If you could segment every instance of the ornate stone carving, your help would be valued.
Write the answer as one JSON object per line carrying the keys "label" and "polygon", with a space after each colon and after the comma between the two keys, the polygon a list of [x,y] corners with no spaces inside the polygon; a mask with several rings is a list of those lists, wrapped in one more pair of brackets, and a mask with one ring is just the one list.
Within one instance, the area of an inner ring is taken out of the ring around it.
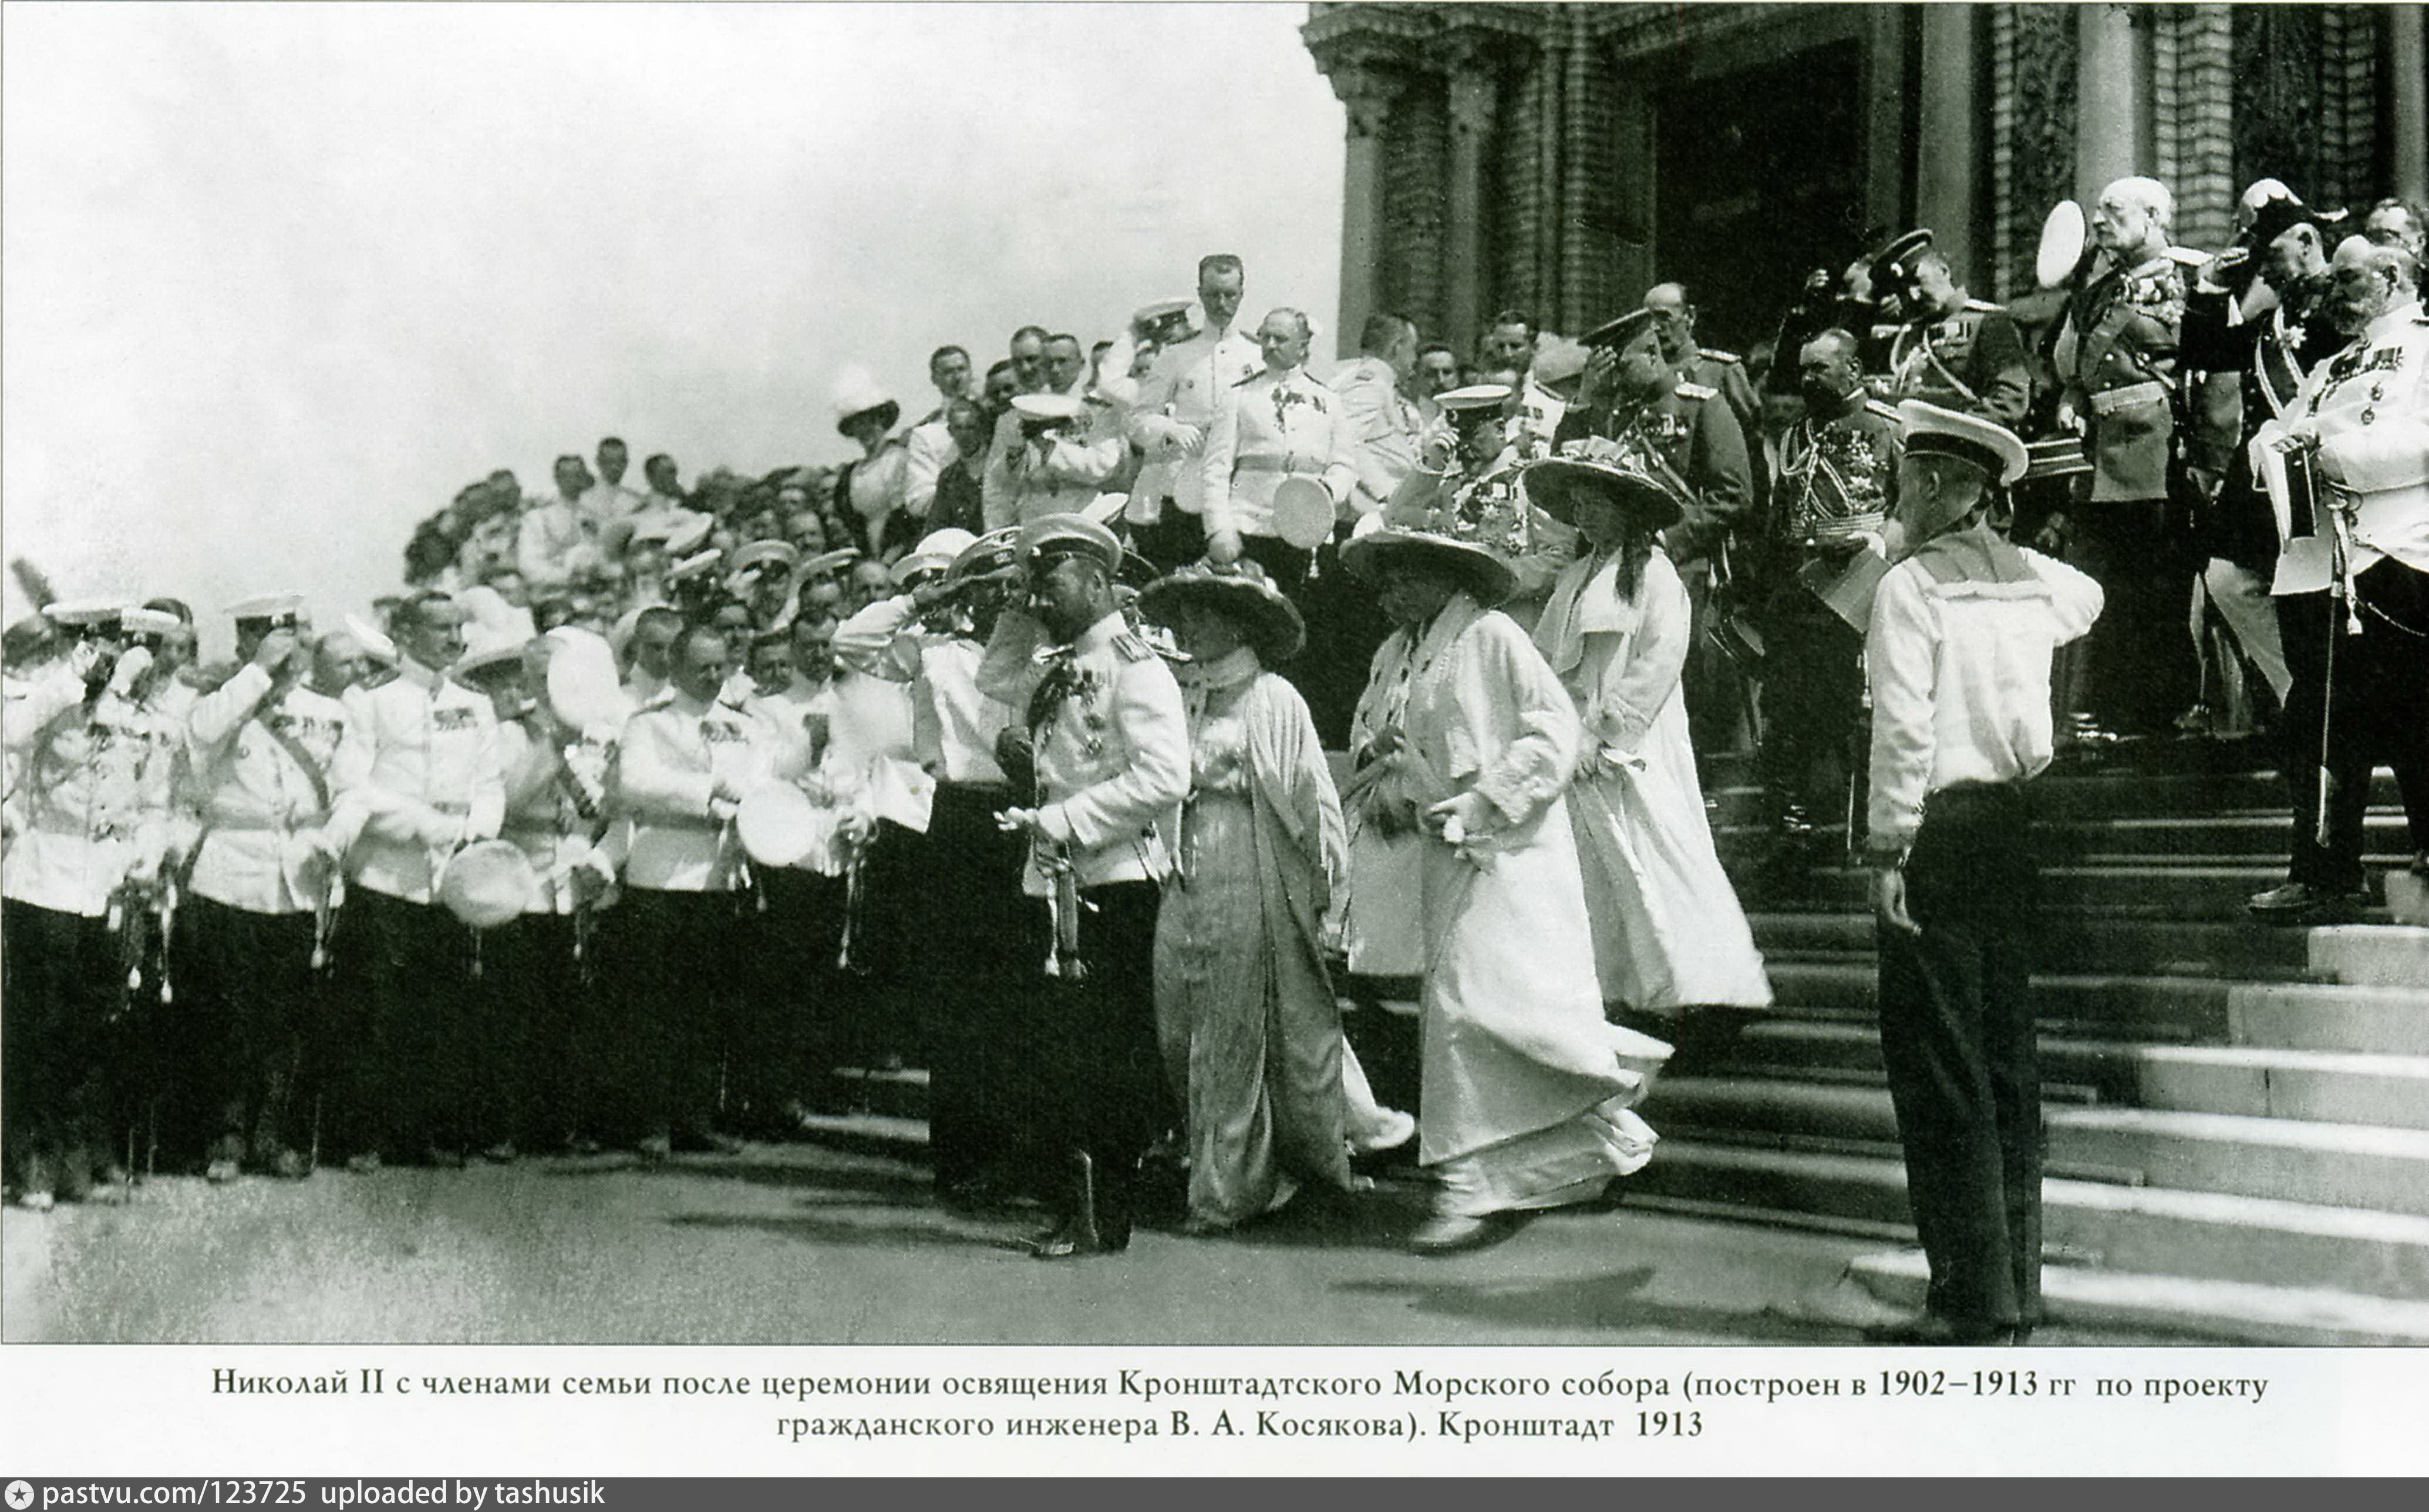
{"label": "ornate stone carving", "polygon": [[1353,139],[1378,137],[1384,132],[1393,105],[1406,86],[1402,76],[1365,61],[1344,61],[1331,64],[1325,70],[1334,91],[1346,107],[1348,135]]}
{"label": "ornate stone carving", "polygon": [[2322,12],[2314,7],[2236,7],[2234,21],[2234,160],[2239,183],[2263,176],[2279,177],[2308,197],[2322,195],[2320,96],[2322,91]]}

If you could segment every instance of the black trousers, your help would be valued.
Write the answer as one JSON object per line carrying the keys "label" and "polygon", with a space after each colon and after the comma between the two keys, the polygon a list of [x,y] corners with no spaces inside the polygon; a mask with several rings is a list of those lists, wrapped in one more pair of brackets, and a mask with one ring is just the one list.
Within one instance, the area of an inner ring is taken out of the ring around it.
{"label": "black trousers", "polygon": [[163,1103],[177,1104],[177,1081],[190,1078],[201,1096],[197,1127],[210,1156],[239,1159],[256,1169],[267,1169],[285,1150],[307,1154],[315,1143],[316,1104],[321,1096],[313,1066],[322,1000],[321,975],[313,967],[314,915],[256,913],[192,896],[180,905],[176,979],[179,1013],[186,1021],[177,1048],[189,1057],[184,1079],[165,1066],[157,1079]]}
{"label": "black trousers", "polygon": [[1164,499],[1159,519],[1152,524],[1131,527],[1131,547],[1165,573],[1200,558],[1205,552],[1206,538],[1201,516],[1182,510],[1172,499]]}
{"label": "black trousers", "polygon": [[1374,655],[1393,628],[1380,608],[1374,587],[1339,566],[1339,542],[1347,539],[1346,528],[1314,552],[1314,573],[1297,599],[1307,623],[1307,646],[1300,656],[1277,669],[1298,688],[1308,704],[1321,742],[1330,749],[1346,747],[1358,699],[1362,695]]}
{"label": "black trousers", "polygon": [[1906,1161],[1910,1206],[1930,1269],[1929,1310],[1960,1324],[2028,1326],[2040,1321],[2041,1192],[2043,1146],[2036,1039],[2028,979],[2038,870],[2024,789],[2013,786],[1952,788],[1932,795],[1906,869],[1908,909],[1921,933],[1912,937],[1880,925],[1878,1004],[1885,1062]]}
{"label": "black trousers", "polygon": [[[2275,606],[2291,680],[2286,703],[2284,768],[2292,812],[2289,879],[2324,889],[2350,889],[2362,886],[2364,828],[2372,768],[2383,760],[2394,770],[2404,800],[2414,851],[2429,850],[2429,576],[2387,558],[2356,576],[2355,589],[2363,628],[2359,637],[2346,634],[2346,615],[2326,591],[2280,596]],[[2318,839],[2322,765],[2328,773],[2328,841]]]}
{"label": "black trousers", "polygon": [[922,897],[919,993],[926,1063],[930,1069],[929,1121],[935,1178],[944,1186],[983,1177],[1010,1181],[1019,1174],[1027,1110],[1018,1093],[1026,1055],[1024,997],[1039,972],[1020,887],[1028,838],[1000,830],[994,816],[1012,802],[1009,788],[943,783],[936,791],[928,838],[933,870]]}
{"label": "black trousers", "polygon": [[613,942],[605,956],[615,978],[602,1095],[606,1137],[624,1143],[652,1136],[693,1139],[709,1132],[716,1117],[733,1029],[745,907],[756,906],[751,894],[628,889],[601,934]]}
{"label": "black trousers", "polygon": [[804,870],[769,868],[757,872],[764,907],[753,922],[752,969],[743,986],[743,1020],[736,1036],[742,1050],[736,1088],[744,1103],[760,1114],[771,1114],[795,1100],[819,1111],[838,1105],[834,1074],[838,1066],[864,1064],[867,1057],[853,1038],[861,1017],[849,998],[856,984],[837,968],[846,903],[847,882]]}
{"label": "black trousers", "polygon": [[109,1116],[111,1073],[108,1062],[108,1026],[124,979],[119,943],[104,917],[89,917],[10,899],[0,901],[0,953],[6,959],[7,991],[0,995],[0,1098],[5,1098],[5,1152],[11,1177],[22,1190],[40,1189],[79,1194],[95,1168],[109,1165],[116,1139]]}
{"label": "black trousers", "polygon": [[492,1007],[484,979],[474,973],[479,946],[474,932],[439,906],[420,904],[356,888],[346,906],[359,922],[370,989],[359,1002],[342,1004],[329,1017],[330,1095],[324,1098],[324,1127],[330,1122],[329,1103],[340,1104],[336,1120],[342,1153],[376,1152],[390,1159],[410,1161],[431,1154],[466,1152],[489,1129],[493,1112],[480,1105]]}
{"label": "black trousers", "polygon": [[2074,507],[2074,564],[2101,585],[2106,598],[2104,610],[2085,638],[2073,664],[2077,707],[2114,734],[2164,735],[2199,694],[2199,664],[2188,626],[2192,579],[2198,570],[2167,499],[2077,504]]}
{"label": "black trousers", "polygon": [[564,1146],[571,1137],[591,1132],[591,1086],[601,1031],[590,963],[576,958],[576,919],[570,915],[534,913],[484,933],[481,941],[483,974],[492,1003],[480,1069],[481,1105],[489,1116],[485,1144],[509,1140],[529,1150],[553,1150]]}
{"label": "black trousers", "polygon": [[[1087,970],[1082,979],[1045,978],[1032,997],[1040,1155],[1062,1160],[1085,1152],[1094,1166],[1099,1231],[1109,1245],[1126,1242],[1133,1223],[1138,1161],[1156,1132],[1165,1098],[1153,1012],[1153,942],[1161,889],[1143,880],[1087,889],[1079,943]],[[1044,901],[1029,900],[1033,946],[1041,961],[1053,938]],[[1061,1216],[1070,1217],[1077,1191],[1056,1190]]]}
{"label": "black trousers", "polygon": [[1779,584],[1764,601],[1762,622],[1766,648],[1762,684],[1762,739],[1758,754],[1758,772],[1775,799],[1805,805],[1824,822],[1837,813],[1863,704],[1862,637],[1793,577]]}

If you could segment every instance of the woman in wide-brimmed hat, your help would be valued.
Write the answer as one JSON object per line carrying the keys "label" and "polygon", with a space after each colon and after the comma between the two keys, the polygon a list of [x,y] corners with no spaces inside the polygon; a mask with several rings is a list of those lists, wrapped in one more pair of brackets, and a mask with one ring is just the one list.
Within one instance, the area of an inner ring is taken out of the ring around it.
{"label": "woman in wide-brimmed hat", "polygon": [[1178,671],[1189,713],[1194,781],[1182,822],[1180,881],[1164,895],[1155,940],[1158,1036],[1187,1133],[1190,1227],[1200,1232],[1226,1228],[1285,1203],[1301,1183],[1348,1190],[1350,1143],[1377,1149],[1404,1141],[1413,1130],[1406,1116],[1377,1111],[1344,1041],[1337,1001],[1324,960],[1323,920],[1347,858],[1340,808],[1311,717],[1297,690],[1269,669],[1299,652],[1306,637],[1300,614],[1252,562],[1232,569],[1185,568],[1148,585],[1138,600],[1141,615],[1169,626],[1189,661]]}
{"label": "woman in wide-brimmed hat", "polygon": [[[1422,1254],[1471,1248],[1510,1232],[1518,1213],[1598,1198],[1610,1178],[1644,1165],[1653,1134],[1631,1111],[1669,1047],[1605,1023],[1565,795],[1581,737],[1568,696],[1523,630],[1490,605],[1514,582],[1510,557],[1528,544],[1524,509],[1452,507],[1431,530],[1365,526],[1343,549],[1344,565],[1376,579],[1382,608],[1399,626],[1377,655],[1358,722],[1362,734],[1352,789],[1373,826],[1414,832],[1416,919],[1398,922],[1415,939],[1423,1026],[1420,1159],[1439,1180],[1431,1215],[1410,1241]],[[1349,923],[1357,923],[1376,894],[1410,887],[1404,856],[1379,879],[1360,860],[1352,877]]]}
{"label": "woman in wide-brimmed hat", "polygon": [[1691,640],[1688,593],[1658,538],[1685,512],[1676,486],[1657,464],[1620,442],[1589,440],[1526,470],[1525,485],[1535,507],[1582,534],[1588,552],[1557,577],[1535,632],[1536,642],[1579,709],[1587,740],[1569,796],[1603,998],[1633,1011],[1670,1018],[1690,1005],[1764,1006],[1773,997],[1744,915],[1715,854],[1692,753],[1680,678]]}

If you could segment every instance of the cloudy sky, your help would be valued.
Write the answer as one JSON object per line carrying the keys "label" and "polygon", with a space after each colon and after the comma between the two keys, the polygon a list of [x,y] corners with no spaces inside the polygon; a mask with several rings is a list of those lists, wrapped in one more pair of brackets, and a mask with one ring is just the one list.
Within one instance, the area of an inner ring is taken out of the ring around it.
{"label": "cloudy sky", "polygon": [[0,138],[0,490],[7,552],[43,565],[64,593],[181,591],[206,611],[270,587],[307,588],[325,617],[390,587],[410,524],[495,465],[544,490],[552,458],[612,432],[698,469],[841,457],[828,402],[839,368],[862,362],[920,405],[925,352],[950,340],[990,357],[1023,322],[1108,336],[1136,304],[1188,291],[1197,255],[1230,248],[1248,260],[1251,313],[1286,302],[1327,315],[1337,300],[1342,112],[1296,38],[1305,7],[1293,5],[8,5]]}

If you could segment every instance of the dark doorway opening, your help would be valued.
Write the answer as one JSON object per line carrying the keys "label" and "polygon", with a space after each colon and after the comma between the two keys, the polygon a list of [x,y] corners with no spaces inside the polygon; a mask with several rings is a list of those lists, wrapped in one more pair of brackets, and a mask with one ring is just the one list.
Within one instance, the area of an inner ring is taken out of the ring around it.
{"label": "dark doorway opening", "polygon": [[1656,96],[1655,279],[1685,281],[1699,307],[1698,334],[1705,344],[1740,351],[1775,334],[1781,315],[1811,268],[1842,269],[1863,250],[1864,163],[1861,45],[1853,40],[1813,47],[1760,66],[1673,84]]}

